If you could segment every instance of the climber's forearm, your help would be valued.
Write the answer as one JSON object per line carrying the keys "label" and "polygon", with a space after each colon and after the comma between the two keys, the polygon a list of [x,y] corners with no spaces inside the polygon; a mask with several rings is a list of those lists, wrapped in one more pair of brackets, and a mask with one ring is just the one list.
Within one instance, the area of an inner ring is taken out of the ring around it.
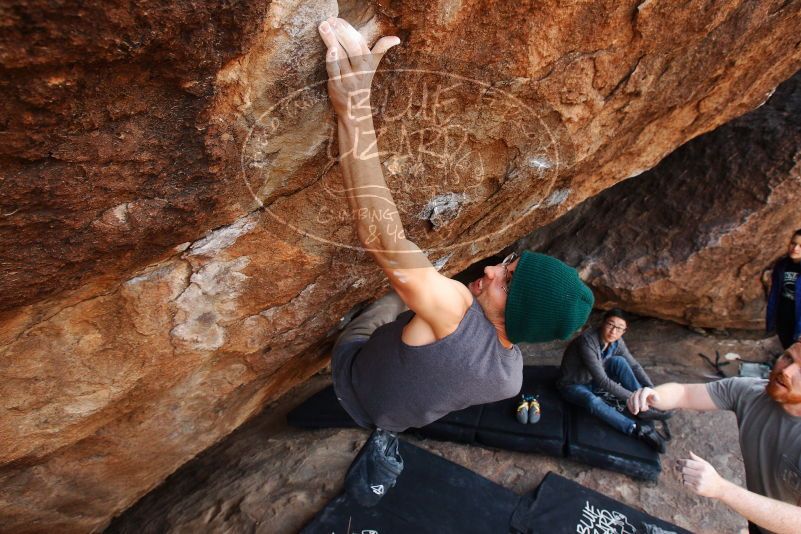
{"label": "climber's forearm", "polygon": [[791,534],[798,532],[798,528],[801,523],[801,507],[773,499],[757,494],[728,481],[724,480],[720,494],[717,498],[750,521],[765,529],[778,534],[783,533]]}
{"label": "climber's forearm", "polygon": [[384,179],[379,162],[377,142],[372,118],[371,97],[372,79],[379,61],[386,51],[400,42],[396,37],[382,37],[370,50],[362,35],[343,19],[330,18],[319,25],[320,36],[326,44],[326,70],[328,74],[328,91],[332,106],[338,117],[338,138],[340,150],[340,166],[344,179],[345,191],[358,237],[365,249],[371,253],[390,278],[394,275],[405,278],[409,273],[392,272],[407,267],[432,267],[427,259],[415,245],[407,240],[395,203]]}
{"label": "climber's forearm", "polygon": [[340,151],[340,159],[346,192],[358,236],[363,246],[384,266],[387,260],[393,260],[392,265],[399,268],[419,266],[413,259],[415,247],[410,249],[395,202],[384,178],[379,160],[377,142],[371,115],[367,112],[359,116],[340,117],[338,121],[338,135]]}

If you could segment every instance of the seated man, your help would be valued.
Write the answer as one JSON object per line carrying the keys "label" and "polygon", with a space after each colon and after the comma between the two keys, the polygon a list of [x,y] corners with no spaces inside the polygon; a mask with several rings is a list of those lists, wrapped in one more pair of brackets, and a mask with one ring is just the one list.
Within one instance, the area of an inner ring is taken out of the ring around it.
{"label": "seated man", "polygon": [[660,452],[665,452],[664,439],[649,425],[643,425],[627,417],[604,401],[600,394],[607,392],[625,403],[633,392],[645,385],[654,385],[641,366],[632,356],[622,338],[627,326],[623,312],[617,308],[605,312],[601,326],[587,330],[572,341],[566,348],[561,365],[557,387],[565,400],[581,407],[624,434],[635,436]]}
{"label": "seated man", "polygon": [[354,217],[355,232],[363,247],[384,272],[394,292],[374,304],[347,326],[332,350],[332,372],[336,396],[353,419],[363,427],[378,429],[352,465],[345,486],[360,503],[371,506],[393,485],[402,465],[393,433],[428,424],[453,411],[514,396],[521,389],[523,362],[518,342],[565,339],[584,323],[595,301],[590,290],[580,280],[575,270],[548,256],[527,252],[484,269],[484,276],[466,286],[439,273],[418,246],[406,237],[400,215],[382,172],[369,99],[372,76],[383,54],[400,41],[395,37],[383,37],[370,50],[363,36],[344,20],[332,18],[320,23],[319,32],[327,48],[328,94],[337,117],[340,164],[347,200]]}
{"label": "seated man", "polygon": [[747,378],[729,378],[706,384],[684,384],[668,383],[655,388],[647,387],[637,391],[629,398],[628,409],[635,414],[655,408],[670,410],[678,408],[706,411],[719,409],[736,412],[739,431],[739,439],[745,467],[747,490],[722,478],[708,462],[690,452],[691,459],[679,460],[683,483],[698,495],[720,500],[748,520],[751,534],[770,533],[801,533],[801,342],[790,346],[776,362],[769,379]]}

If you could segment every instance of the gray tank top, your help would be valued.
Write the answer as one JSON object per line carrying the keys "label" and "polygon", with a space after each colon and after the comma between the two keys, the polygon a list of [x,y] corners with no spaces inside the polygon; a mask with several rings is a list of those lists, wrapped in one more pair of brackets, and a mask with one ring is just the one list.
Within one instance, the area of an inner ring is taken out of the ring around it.
{"label": "gray tank top", "polygon": [[486,317],[475,298],[456,330],[444,338],[423,346],[409,346],[401,340],[402,330],[415,314],[411,311],[401,313],[396,320],[377,328],[353,361],[352,372],[353,389],[362,407],[379,428],[399,432],[411,427],[422,427],[452,412],[474,405],[492,402],[515,396],[521,390],[523,361],[518,345],[506,350],[500,342],[495,329]]}

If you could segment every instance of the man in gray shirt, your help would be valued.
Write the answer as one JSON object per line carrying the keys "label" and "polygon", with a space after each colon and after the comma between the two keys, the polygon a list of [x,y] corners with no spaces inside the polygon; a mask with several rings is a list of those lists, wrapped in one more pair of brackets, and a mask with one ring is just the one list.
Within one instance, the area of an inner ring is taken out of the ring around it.
{"label": "man in gray shirt", "polygon": [[736,413],[740,434],[739,439],[746,471],[746,489],[723,479],[707,461],[690,452],[690,459],[680,460],[684,484],[699,495],[720,500],[750,521],[750,533],[801,533],[801,343],[795,343],[778,359],[768,380],[751,378],[730,378],[707,384],[684,384],[668,383],[654,388],[646,387],[634,393],[628,401],[629,410],[636,414],[654,407],[660,409],[730,410]]}
{"label": "man in gray shirt", "polygon": [[345,484],[350,494],[365,507],[374,504],[394,484],[403,467],[394,432],[428,424],[451,411],[516,395],[522,384],[522,355],[517,343],[565,339],[585,322],[594,302],[591,291],[581,282],[576,271],[554,258],[526,251],[484,269],[484,275],[467,285],[440,274],[423,251],[407,237],[398,208],[383,175],[370,102],[372,77],[385,52],[401,42],[397,37],[382,37],[370,49],[364,36],[343,19],[331,17],[319,25],[319,33],[326,46],[327,89],[336,118],[342,188],[360,244],[386,276],[394,293],[376,303],[346,327],[332,351],[332,376],[338,400],[359,425],[377,429],[350,468]]}
{"label": "man in gray shirt", "polygon": [[586,331],[573,340],[566,348],[561,365],[557,386],[563,398],[573,404],[578,405],[624,434],[636,436],[661,453],[665,450],[664,439],[649,425],[641,425],[606,403],[602,396],[605,391],[625,404],[633,392],[644,386],[654,386],[652,381],[631,354],[622,338],[627,328],[627,322],[622,311],[618,309],[611,309],[605,313],[601,325]]}

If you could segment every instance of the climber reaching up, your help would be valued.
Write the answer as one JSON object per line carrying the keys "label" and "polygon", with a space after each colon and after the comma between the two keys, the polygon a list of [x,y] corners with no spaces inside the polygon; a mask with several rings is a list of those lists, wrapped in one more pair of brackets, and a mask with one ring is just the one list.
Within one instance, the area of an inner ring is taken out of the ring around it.
{"label": "climber reaching up", "polygon": [[466,286],[437,272],[424,253],[406,237],[393,197],[382,175],[369,97],[372,79],[383,54],[401,41],[396,37],[381,37],[370,50],[364,37],[343,19],[330,18],[319,25],[319,32],[327,48],[328,93],[336,115],[341,170],[358,240],[386,274],[393,291],[370,306],[344,329],[332,350],[332,374],[337,398],[353,419],[363,427],[376,429],[348,473],[347,489],[366,506],[374,503],[391,487],[403,467],[394,433],[428,424],[455,410],[516,396],[521,387],[523,362],[518,343],[565,339],[584,323],[593,305],[593,294],[580,280],[575,270],[552,257],[527,251],[484,269],[484,275]]}

